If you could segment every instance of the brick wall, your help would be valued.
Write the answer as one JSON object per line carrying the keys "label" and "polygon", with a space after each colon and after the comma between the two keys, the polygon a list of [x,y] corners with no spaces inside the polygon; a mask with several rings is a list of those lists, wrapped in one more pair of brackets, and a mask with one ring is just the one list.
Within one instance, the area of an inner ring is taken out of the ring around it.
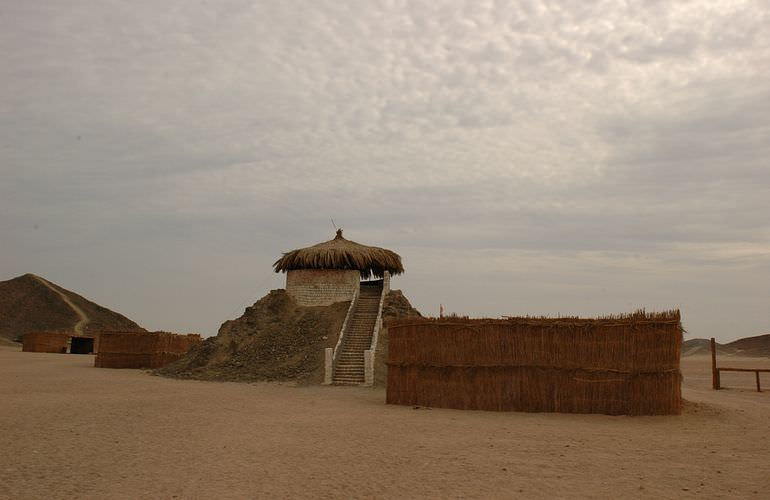
{"label": "brick wall", "polygon": [[337,302],[351,300],[360,283],[360,272],[356,270],[291,270],[287,272],[286,285],[286,292],[293,297],[298,304],[304,306],[325,306]]}

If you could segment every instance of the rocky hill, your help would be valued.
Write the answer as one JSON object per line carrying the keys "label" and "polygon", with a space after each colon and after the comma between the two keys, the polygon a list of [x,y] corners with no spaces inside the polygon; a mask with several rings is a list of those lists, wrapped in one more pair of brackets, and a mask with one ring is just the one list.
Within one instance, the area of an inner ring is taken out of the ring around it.
{"label": "rocky hill", "polygon": [[85,334],[101,330],[144,331],[139,325],[122,315],[90,301],[79,295],[33,274],[27,274],[5,281],[0,281],[0,337],[18,342],[24,334],[34,330],[74,332]]}
{"label": "rocky hill", "polygon": [[[716,343],[718,354],[743,356],[752,357],[770,357],[770,334],[762,335],[744,338],[725,344]],[[710,354],[710,339],[698,338],[685,341],[682,347],[682,352],[684,356],[699,354]]]}
{"label": "rocky hill", "polygon": [[[246,309],[241,317],[223,323],[216,337],[209,338],[194,348],[183,358],[156,371],[159,375],[177,378],[236,381],[291,381],[307,384],[321,384],[324,374],[324,347],[335,347],[350,302],[340,302],[329,306],[313,307],[300,306],[282,289],[274,290]],[[385,318],[418,314],[399,290],[389,292],[383,307]]]}

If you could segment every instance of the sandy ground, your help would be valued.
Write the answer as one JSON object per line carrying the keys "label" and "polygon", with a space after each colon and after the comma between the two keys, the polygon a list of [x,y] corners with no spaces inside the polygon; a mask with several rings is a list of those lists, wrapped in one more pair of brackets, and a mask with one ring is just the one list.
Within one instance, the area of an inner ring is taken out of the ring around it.
{"label": "sandy ground", "polygon": [[[384,405],[384,390],[338,387],[293,387],[276,384],[237,384],[164,379],[141,371],[92,368],[93,356],[23,353],[12,347],[0,347],[0,498],[216,498],[267,497],[360,498],[493,498],[510,497],[533,498],[685,498],[689,497],[766,498],[770,495],[770,375],[762,376],[768,392],[755,393],[753,374],[724,375],[723,382],[729,390],[711,391],[708,356],[684,358],[684,393],[688,402],[683,415],[667,417],[618,417],[587,415],[477,412]],[[770,367],[770,359],[731,359],[729,364]]]}

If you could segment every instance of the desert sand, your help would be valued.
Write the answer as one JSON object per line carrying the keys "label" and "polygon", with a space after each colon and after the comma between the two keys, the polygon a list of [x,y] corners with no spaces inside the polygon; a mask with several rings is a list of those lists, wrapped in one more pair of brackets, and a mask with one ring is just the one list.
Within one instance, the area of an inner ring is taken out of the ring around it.
{"label": "desert sand", "polygon": [[[712,392],[709,356],[683,358],[685,410],[681,416],[641,417],[486,412],[387,406],[383,389],[207,382],[160,378],[139,370],[94,369],[93,356],[23,353],[14,347],[0,346],[0,498],[252,498],[256,497],[359,498],[575,498],[704,498],[766,498],[770,492],[770,376],[762,375],[767,392],[756,393],[753,374],[722,374],[726,390]],[[720,364],[770,367],[770,359],[722,357]]]}

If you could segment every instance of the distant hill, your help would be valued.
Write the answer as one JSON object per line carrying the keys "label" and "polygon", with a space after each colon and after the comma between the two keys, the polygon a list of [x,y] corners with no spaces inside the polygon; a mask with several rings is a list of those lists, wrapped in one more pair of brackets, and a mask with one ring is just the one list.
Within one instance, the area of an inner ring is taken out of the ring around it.
{"label": "distant hill", "polygon": [[766,356],[770,357],[770,334],[766,334],[757,336],[744,338],[731,342],[724,346],[732,350],[734,354],[749,356]]}
{"label": "distant hill", "polygon": [[11,340],[19,341],[23,335],[31,331],[60,331],[86,334],[100,330],[145,331],[139,325],[122,315],[92,302],[77,294],[33,274],[27,274],[5,281],[0,281],[0,337]]}
{"label": "distant hill", "polygon": [[[716,344],[718,354],[735,355],[754,357],[770,357],[770,334],[744,338],[725,344]],[[699,354],[710,354],[710,339],[697,338],[683,342],[682,352],[684,356]]]}

